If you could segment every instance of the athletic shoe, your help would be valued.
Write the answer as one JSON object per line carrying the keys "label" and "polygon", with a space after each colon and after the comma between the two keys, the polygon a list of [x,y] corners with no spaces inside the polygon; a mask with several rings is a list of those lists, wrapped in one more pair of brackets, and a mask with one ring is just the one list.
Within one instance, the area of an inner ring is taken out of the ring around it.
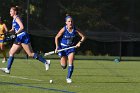
{"label": "athletic shoe", "polygon": [[45,66],[46,70],[49,70],[50,64],[50,60],[46,60]]}
{"label": "athletic shoe", "polygon": [[3,58],[2,63],[4,63],[8,60],[4,59]]}
{"label": "athletic shoe", "polygon": [[72,83],[72,79],[68,78],[66,80],[67,83]]}
{"label": "athletic shoe", "polygon": [[3,60],[2,59],[2,63],[5,63],[7,61]]}
{"label": "athletic shoe", "polygon": [[6,73],[6,74],[10,74],[10,70],[9,70],[6,68],[0,68],[0,70]]}

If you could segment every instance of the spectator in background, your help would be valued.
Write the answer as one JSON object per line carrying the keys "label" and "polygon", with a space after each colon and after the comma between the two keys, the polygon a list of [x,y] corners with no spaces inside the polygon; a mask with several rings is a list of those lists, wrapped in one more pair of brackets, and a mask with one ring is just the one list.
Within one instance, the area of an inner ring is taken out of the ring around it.
{"label": "spectator in background", "polygon": [[6,56],[5,46],[4,43],[5,35],[4,35],[8,30],[6,25],[3,21],[1,16],[0,18],[0,49],[3,55],[3,58],[2,63],[5,63],[7,59]]}

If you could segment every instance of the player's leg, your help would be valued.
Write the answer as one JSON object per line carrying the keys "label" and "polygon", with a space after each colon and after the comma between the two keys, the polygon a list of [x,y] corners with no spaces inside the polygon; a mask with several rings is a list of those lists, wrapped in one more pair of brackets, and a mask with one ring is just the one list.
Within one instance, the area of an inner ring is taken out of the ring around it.
{"label": "player's leg", "polygon": [[33,52],[32,48],[30,44],[26,44],[22,43],[22,46],[25,51],[28,55],[29,57],[33,57],[33,58],[38,60],[44,63],[47,61],[38,54]]}
{"label": "player's leg", "polygon": [[13,62],[14,60],[14,56],[17,50],[18,51],[21,47],[21,45],[19,44],[13,44],[9,52],[8,65],[7,66],[8,70],[10,70]]}
{"label": "player's leg", "polygon": [[[60,61],[61,67],[64,69],[66,69],[67,65],[67,59],[68,59],[65,51],[60,51],[62,52],[58,52],[58,56],[61,58]],[[60,46],[59,45],[59,50],[64,48],[66,47]]]}
{"label": "player's leg", "polygon": [[60,60],[61,67],[64,69],[66,69],[67,65],[67,56],[65,51],[62,51],[58,53],[58,55],[61,59]]}
{"label": "player's leg", "polygon": [[67,57],[66,56],[62,56],[60,60],[61,66],[63,69],[66,69],[67,65]]}
{"label": "player's leg", "polygon": [[33,58],[38,60],[45,64],[46,70],[48,70],[49,69],[50,61],[51,60],[45,60],[42,56],[37,53],[35,53],[33,52],[30,42],[29,44],[25,44],[23,43],[21,44],[23,48],[28,55],[29,57],[33,57]]}
{"label": "player's leg", "polygon": [[4,43],[0,43],[0,47],[3,55],[3,58],[2,63],[6,62],[7,58],[6,57],[6,53]]}
{"label": "player's leg", "polygon": [[25,44],[23,43],[21,44],[24,50],[28,55],[29,57],[33,57],[35,53],[34,53],[30,44]]}
{"label": "player's leg", "polygon": [[68,66],[68,70],[67,79],[67,83],[71,83],[72,82],[71,77],[73,73],[74,67],[73,63],[74,61],[74,53],[73,52],[69,54],[68,57],[68,63],[69,61]]}
{"label": "player's leg", "polygon": [[9,56],[8,61],[7,68],[0,68],[0,70],[4,71],[5,73],[9,74],[10,72],[11,67],[14,60],[14,56],[17,50],[20,49],[21,45],[19,44],[13,44],[9,52]]}

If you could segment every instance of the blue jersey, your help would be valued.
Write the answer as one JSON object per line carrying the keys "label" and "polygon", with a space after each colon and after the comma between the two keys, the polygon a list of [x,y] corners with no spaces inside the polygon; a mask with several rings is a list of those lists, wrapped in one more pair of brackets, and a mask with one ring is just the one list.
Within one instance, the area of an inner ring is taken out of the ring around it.
{"label": "blue jersey", "polygon": [[14,31],[17,32],[18,31],[20,27],[18,23],[17,24],[16,19],[18,16],[14,19],[13,18],[12,26],[14,27]]}
{"label": "blue jersey", "polygon": [[[27,44],[30,43],[30,39],[28,33],[26,33],[23,29],[18,35],[17,33],[17,38],[15,40],[16,43],[23,43]],[[17,17],[13,19],[12,24],[13,27],[15,32],[17,32],[18,31],[20,27],[18,23],[17,24],[16,19],[18,16]]]}
{"label": "blue jersey", "polygon": [[[75,28],[73,26],[72,32],[69,32],[66,26],[64,28],[64,32],[61,38],[60,42],[59,49],[67,48],[71,46],[75,45],[75,40],[74,40],[76,36],[77,33]],[[69,49],[58,53],[58,54],[60,57],[65,56],[67,56],[71,53],[75,52],[75,48],[71,48],[73,49]]]}
{"label": "blue jersey", "polygon": [[73,46],[75,43],[74,38],[76,37],[76,33],[77,33],[75,28],[73,26],[72,32],[69,32],[66,26],[64,28],[64,32],[60,41],[60,44],[63,46]]}

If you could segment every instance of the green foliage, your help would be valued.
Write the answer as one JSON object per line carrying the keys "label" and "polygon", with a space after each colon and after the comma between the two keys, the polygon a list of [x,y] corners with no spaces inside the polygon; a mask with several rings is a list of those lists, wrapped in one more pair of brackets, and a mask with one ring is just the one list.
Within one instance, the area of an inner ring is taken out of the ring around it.
{"label": "green foliage", "polygon": [[[67,12],[71,14],[75,17],[76,21],[77,24],[83,29],[97,30],[102,31],[114,31],[127,30],[128,28],[128,21],[131,25],[134,24],[130,22],[133,20],[135,20],[135,23],[139,23],[138,21],[134,19],[136,15],[135,14],[137,10],[135,10],[136,6],[139,6],[135,3],[139,1],[137,0],[134,1],[130,0],[131,1],[123,0],[115,0],[117,1],[111,0],[78,0],[74,1],[68,0],[67,5],[66,2],[63,0],[61,0],[61,4],[59,4],[61,7],[61,9],[64,13]],[[72,2],[71,3],[71,4],[68,3]],[[138,14],[139,16],[140,14],[140,13]]]}
{"label": "green foliage", "polygon": [[[30,13],[29,18],[30,29],[41,29],[40,25],[53,29],[58,29],[58,27],[62,26],[64,23],[65,14],[68,13],[72,15],[75,21],[75,23],[78,27],[82,29],[89,30],[110,31],[120,31],[118,30],[125,31],[132,31],[130,30],[139,31],[139,23],[140,17],[139,19],[140,14],[139,9],[139,5],[140,1],[138,0],[66,0],[51,0],[53,1],[45,0],[29,0],[29,9]],[[24,20],[24,21],[26,25],[26,20],[28,0],[3,0],[3,2],[1,4],[1,8],[0,8],[2,12],[1,12],[5,17],[5,19],[9,20],[8,14],[9,16],[9,10],[10,6],[15,5],[21,6],[22,10],[21,14]],[[2,11],[3,8],[6,11]],[[136,27],[135,28],[135,29],[132,28]],[[55,24],[55,28],[54,26]]]}

